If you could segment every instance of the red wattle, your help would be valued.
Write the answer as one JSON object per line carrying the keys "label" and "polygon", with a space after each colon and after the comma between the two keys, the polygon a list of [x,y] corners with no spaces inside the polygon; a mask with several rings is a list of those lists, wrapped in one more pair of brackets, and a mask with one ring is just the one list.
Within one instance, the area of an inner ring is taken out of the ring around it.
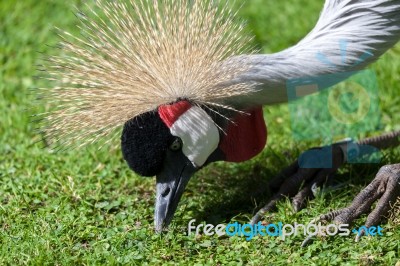
{"label": "red wattle", "polygon": [[248,112],[251,115],[245,114],[240,114],[235,118],[226,131],[226,134],[221,141],[220,148],[225,155],[225,161],[230,162],[242,162],[251,159],[260,153],[265,147],[267,139],[267,130],[263,116],[263,111],[261,107],[252,110]]}
{"label": "red wattle", "polygon": [[179,101],[179,102],[169,105],[164,105],[159,107],[158,110],[160,117],[165,124],[170,128],[171,128],[174,123],[179,119],[179,117],[192,107],[190,103],[187,101]]}

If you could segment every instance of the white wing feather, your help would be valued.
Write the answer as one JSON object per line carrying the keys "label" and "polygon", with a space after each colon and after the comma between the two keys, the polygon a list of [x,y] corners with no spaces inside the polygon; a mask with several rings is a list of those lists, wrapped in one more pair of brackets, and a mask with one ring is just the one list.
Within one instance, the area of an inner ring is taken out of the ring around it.
{"label": "white wing feather", "polygon": [[[327,0],[318,22],[314,29],[301,41],[296,45],[279,53],[268,55],[245,55],[232,58],[225,62],[230,64],[239,60],[251,66],[248,71],[231,82],[236,83],[256,82],[259,84],[251,95],[231,97],[226,101],[235,106],[248,106],[281,103],[288,101],[286,85],[288,81],[299,78],[312,77],[336,73],[343,73],[362,69],[377,59],[400,40],[400,0]],[[339,83],[342,80],[334,80]]]}

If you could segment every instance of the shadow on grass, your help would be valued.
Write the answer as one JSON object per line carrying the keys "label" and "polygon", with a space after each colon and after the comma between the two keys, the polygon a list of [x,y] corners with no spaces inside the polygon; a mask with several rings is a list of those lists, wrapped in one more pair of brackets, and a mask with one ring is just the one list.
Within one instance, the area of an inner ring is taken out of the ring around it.
{"label": "shadow on grass", "polygon": [[251,165],[243,164],[244,166],[231,168],[230,165],[218,165],[207,170],[198,177],[188,188],[188,193],[192,194],[200,195],[200,199],[192,206],[194,218],[198,221],[205,221],[212,224],[224,223],[237,218],[244,214],[252,214],[257,207],[256,205],[262,205],[271,195],[269,184],[270,179],[277,173],[267,167],[260,164]]}

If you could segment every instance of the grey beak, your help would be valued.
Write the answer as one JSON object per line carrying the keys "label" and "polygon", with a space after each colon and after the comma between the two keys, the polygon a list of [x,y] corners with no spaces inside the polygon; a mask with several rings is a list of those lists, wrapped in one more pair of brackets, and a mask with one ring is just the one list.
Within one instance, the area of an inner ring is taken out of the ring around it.
{"label": "grey beak", "polygon": [[160,232],[169,225],[173,217],[183,193],[191,177],[197,170],[185,157],[184,161],[180,158],[174,158],[179,160],[171,161],[167,160],[166,165],[161,173],[157,175],[156,194],[155,217],[155,231]]}

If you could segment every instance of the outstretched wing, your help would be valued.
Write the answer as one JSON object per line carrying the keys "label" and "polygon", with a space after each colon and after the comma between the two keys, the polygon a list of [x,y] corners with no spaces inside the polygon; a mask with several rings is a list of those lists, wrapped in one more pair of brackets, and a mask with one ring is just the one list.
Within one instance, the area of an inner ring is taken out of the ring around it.
{"label": "outstretched wing", "polygon": [[235,106],[246,106],[282,103],[288,101],[286,85],[288,81],[301,78],[314,77],[337,73],[344,73],[333,80],[326,82],[327,87],[333,85],[349,77],[350,72],[360,70],[377,59],[400,40],[400,0],[327,0],[318,22],[314,29],[301,41],[296,45],[279,53],[267,55],[244,55],[229,59],[225,63],[230,64],[240,62],[250,65],[249,69],[232,83],[258,83],[251,95],[230,97],[226,101]]}

